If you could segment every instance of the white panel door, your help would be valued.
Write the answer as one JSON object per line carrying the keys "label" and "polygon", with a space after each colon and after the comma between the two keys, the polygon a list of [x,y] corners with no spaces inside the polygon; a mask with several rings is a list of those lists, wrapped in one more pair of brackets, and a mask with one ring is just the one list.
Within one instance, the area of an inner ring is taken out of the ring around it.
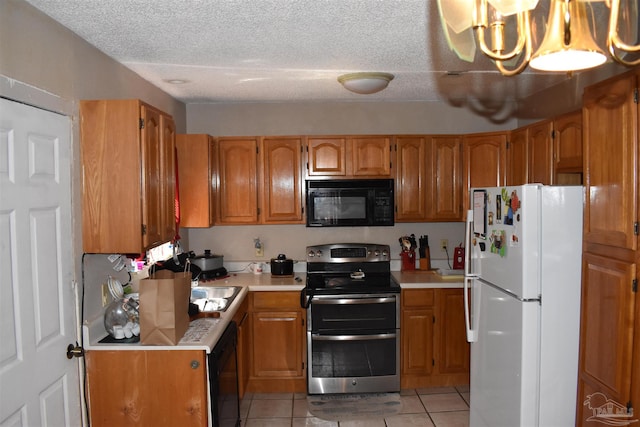
{"label": "white panel door", "polygon": [[0,373],[0,426],[40,426],[59,427],[81,425],[79,395],[78,361],[66,359],[67,345],[76,341],[73,277],[71,210],[70,121],[67,117],[0,98]]}

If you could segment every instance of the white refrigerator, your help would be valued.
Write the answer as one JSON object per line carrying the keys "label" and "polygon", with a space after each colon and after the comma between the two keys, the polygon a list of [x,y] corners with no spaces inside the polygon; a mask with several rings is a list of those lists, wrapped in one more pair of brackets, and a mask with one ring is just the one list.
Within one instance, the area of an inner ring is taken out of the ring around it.
{"label": "white refrigerator", "polygon": [[465,320],[471,349],[470,394],[470,427],[515,427],[519,426],[562,427],[575,426],[579,333],[583,205],[583,186],[564,187],[530,184],[522,186],[472,189],[466,227],[465,298]]}

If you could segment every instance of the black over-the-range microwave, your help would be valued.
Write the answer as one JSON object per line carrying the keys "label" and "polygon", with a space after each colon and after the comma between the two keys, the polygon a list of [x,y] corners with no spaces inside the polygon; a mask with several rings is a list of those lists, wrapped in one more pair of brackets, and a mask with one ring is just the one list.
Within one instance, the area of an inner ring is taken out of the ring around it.
{"label": "black over-the-range microwave", "polygon": [[362,226],[394,226],[394,179],[355,179],[353,180],[306,180],[307,227]]}

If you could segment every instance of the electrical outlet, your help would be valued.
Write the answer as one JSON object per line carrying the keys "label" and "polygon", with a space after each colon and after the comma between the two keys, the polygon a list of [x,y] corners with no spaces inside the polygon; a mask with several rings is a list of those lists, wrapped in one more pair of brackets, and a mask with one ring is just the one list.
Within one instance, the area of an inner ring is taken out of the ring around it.
{"label": "electrical outlet", "polygon": [[106,307],[109,303],[109,297],[110,295],[107,284],[103,284],[102,283],[101,288],[102,307]]}
{"label": "electrical outlet", "polygon": [[262,246],[258,247],[260,248],[256,247],[255,250],[255,256],[258,257],[263,257],[264,255],[264,250]]}
{"label": "electrical outlet", "polygon": [[441,239],[440,242],[440,247],[442,251],[446,251],[448,248],[448,240],[446,239]]}

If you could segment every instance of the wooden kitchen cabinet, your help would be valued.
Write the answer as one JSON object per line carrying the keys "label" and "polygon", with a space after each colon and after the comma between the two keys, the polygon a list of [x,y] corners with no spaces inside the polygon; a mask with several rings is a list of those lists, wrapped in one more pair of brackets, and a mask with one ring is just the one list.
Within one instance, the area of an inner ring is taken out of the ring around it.
{"label": "wooden kitchen cabinet", "polygon": [[493,132],[480,134],[466,135],[463,139],[463,201],[464,211],[468,210],[469,202],[469,189],[476,187],[496,187],[506,185],[506,132]]}
{"label": "wooden kitchen cabinet", "polygon": [[263,137],[261,141],[261,169],[262,173],[260,194],[262,207],[260,211],[261,223],[266,224],[291,223],[304,223],[303,210],[303,199],[302,164],[303,142],[302,137]]}
{"label": "wooden kitchen cabinet", "polygon": [[80,135],[81,141],[83,213],[82,217],[83,251],[93,253],[125,253],[138,254],[150,248],[169,241],[175,237],[175,124],[170,116],[139,100],[88,100],[80,102]]}
{"label": "wooden kitchen cabinet", "polygon": [[427,188],[428,176],[427,155],[429,138],[425,136],[399,136],[395,138],[396,148],[396,175],[395,180],[396,204],[395,221],[400,222],[418,222],[427,220]]}
{"label": "wooden kitchen cabinet", "polygon": [[180,226],[188,228],[193,227],[209,228],[215,223],[216,194],[217,182],[216,173],[217,155],[214,137],[203,134],[177,134],[176,143],[179,179],[178,180],[179,188],[180,210],[181,215]]}
{"label": "wooden kitchen cabinet", "polygon": [[218,149],[218,181],[217,185],[219,190],[217,222],[221,224],[258,224],[258,138],[252,137],[222,137],[217,139]]}
{"label": "wooden kitchen cabinet", "polygon": [[463,289],[404,289],[402,293],[401,358],[401,388],[432,387],[469,384],[469,345],[466,341],[463,308]]}
{"label": "wooden kitchen cabinet", "polygon": [[307,176],[311,178],[321,176],[341,178],[376,178],[391,177],[391,136],[384,136],[368,135],[366,136],[315,136],[307,138]]}
{"label": "wooden kitchen cabinet", "polygon": [[455,136],[406,135],[395,137],[396,149],[396,222],[457,221],[462,220],[462,152],[461,137]]}
{"label": "wooden kitchen cabinet", "polygon": [[432,221],[459,221],[463,219],[462,150],[462,139],[458,136],[432,136],[430,140],[427,153],[428,175],[426,190],[427,194],[427,220]]}
{"label": "wooden kitchen cabinet", "polygon": [[553,182],[557,185],[582,185],[583,181],[583,149],[582,126],[582,110],[570,113],[554,118],[553,122],[554,166],[554,171],[555,177]]}
{"label": "wooden kitchen cabinet", "polygon": [[510,132],[510,136],[507,148],[507,172],[506,185],[513,186],[522,185],[528,183],[529,152],[528,145],[529,141],[528,136],[528,127],[523,127]]}
{"label": "wooden kitchen cabinet", "polygon": [[251,364],[248,390],[254,392],[306,392],[305,352],[306,332],[305,325],[306,317],[306,311],[300,307],[299,292],[250,292],[251,331]]}
{"label": "wooden kitchen cabinet", "polygon": [[237,357],[238,379],[238,391],[239,399],[243,398],[248,386],[250,371],[250,355],[251,351],[250,332],[250,324],[251,320],[248,309],[249,305],[249,298],[247,295],[240,305],[233,319],[237,326],[237,346],[236,351]]}
{"label": "wooden kitchen cabinet", "polygon": [[640,262],[640,251],[638,247],[638,224],[639,182],[638,175],[640,116],[637,101],[640,73],[636,70],[586,88],[583,100],[583,118],[585,201],[580,340],[580,352],[578,372],[577,425],[587,425],[587,417],[593,416],[593,409],[583,404],[595,393],[602,393],[605,398],[637,413],[640,403],[640,297],[638,291],[638,266]]}
{"label": "wooden kitchen cabinet", "polygon": [[133,426],[207,426],[209,416],[206,360],[204,351],[194,350],[127,350],[103,351],[86,351],[85,358],[87,373],[88,401],[90,421],[92,427]]}
{"label": "wooden kitchen cabinet", "polygon": [[348,138],[352,152],[352,175],[359,177],[391,177],[391,137],[387,136],[360,136]]}
{"label": "wooden kitchen cabinet", "polygon": [[529,151],[528,158],[528,182],[549,185],[553,184],[554,174],[553,165],[554,167],[553,156],[553,141],[552,137],[553,127],[553,123],[550,119],[533,124],[528,127],[528,147]]}

